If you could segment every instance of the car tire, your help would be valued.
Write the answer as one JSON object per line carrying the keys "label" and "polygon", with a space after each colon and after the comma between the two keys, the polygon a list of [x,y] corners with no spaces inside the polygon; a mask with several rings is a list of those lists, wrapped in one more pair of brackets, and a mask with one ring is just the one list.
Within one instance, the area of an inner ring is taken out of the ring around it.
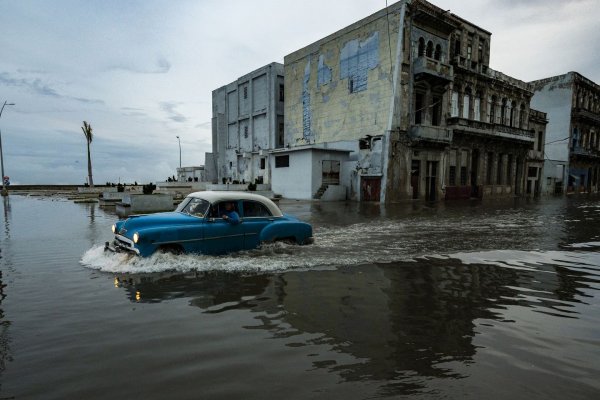
{"label": "car tire", "polygon": [[159,248],[160,253],[166,253],[176,255],[182,254],[183,253],[183,249],[181,246],[177,245],[164,245]]}

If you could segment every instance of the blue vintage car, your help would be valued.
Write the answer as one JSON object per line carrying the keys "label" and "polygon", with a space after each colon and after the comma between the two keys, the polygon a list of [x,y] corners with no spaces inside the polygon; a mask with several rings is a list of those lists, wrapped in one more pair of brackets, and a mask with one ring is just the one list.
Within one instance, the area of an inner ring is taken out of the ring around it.
{"label": "blue vintage car", "polygon": [[182,201],[174,212],[168,212],[135,216],[117,222],[111,227],[115,235],[112,247],[108,241],[105,246],[105,250],[132,252],[144,257],[149,256],[158,251],[181,253],[221,254],[258,247],[264,242],[287,241],[299,244],[309,244],[313,242],[311,225],[292,216],[283,213],[274,202],[263,196],[246,192],[228,192],[204,191],[190,194]]}

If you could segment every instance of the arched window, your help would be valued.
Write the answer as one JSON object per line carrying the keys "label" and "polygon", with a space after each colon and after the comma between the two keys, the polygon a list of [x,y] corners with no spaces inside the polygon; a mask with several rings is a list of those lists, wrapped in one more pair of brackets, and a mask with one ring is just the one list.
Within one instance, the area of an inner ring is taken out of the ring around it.
{"label": "arched window", "polygon": [[481,120],[481,93],[482,92],[478,91],[475,96],[473,106],[473,118],[476,122]]}
{"label": "arched window", "polygon": [[466,87],[463,99],[462,118],[467,119],[469,119],[470,115],[470,107],[471,93],[471,89]]}
{"label": "arched window", "polygon": [[451,117],[458,117],[459,115],[459,109],[458,104],[459,94],[456,90],[456,89],[452,92],[451,105]]}
{"label": "arched window", "polygon": [[507,124],[507,115],[508,103],[507,105],[508,100],[505,98],[503,98],[502,101],[501,107],[500,124],[505,125]]}
{"label": "arched window", "polygon": [[441,45],[437,44],[435,48],[434,59],[439,61],[440,59],[441,61],[441,54],[442,52]]}
{"label": "arched window", "polygon": [[527,127],[526,114],[525,108],[525,104],[521,103],[519,117],[519,128],[524,129],[528,128]]}
{"label": "arched window", "polygon": [[433,43],[432,41],[428,41],[426,51],[426,56],[431,58],[432,56],[433,58]]}
{"label": "arched window", "polygon": [[424,56],[425,52],[425,42],[423,38],[421,37],[418,42],[418,55],[419,57]]}
{"label": "arched window", "polygon": [[516,124],[516,120],[517,106],[516,101],[512,101],[511,103],[510,110],[510,115],[509,126],[514,127]]}

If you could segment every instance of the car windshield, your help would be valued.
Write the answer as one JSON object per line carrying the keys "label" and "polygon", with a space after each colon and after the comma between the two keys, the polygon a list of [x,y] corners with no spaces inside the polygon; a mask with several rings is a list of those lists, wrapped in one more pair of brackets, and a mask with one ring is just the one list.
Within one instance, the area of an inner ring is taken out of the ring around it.
{"label": "car windshield", "polygon": [[196,198],[191,198],[180,210],[179,208],[176,210],[193,216],[200,217],[204,217],[206,214],[210,204],[207,200]]}

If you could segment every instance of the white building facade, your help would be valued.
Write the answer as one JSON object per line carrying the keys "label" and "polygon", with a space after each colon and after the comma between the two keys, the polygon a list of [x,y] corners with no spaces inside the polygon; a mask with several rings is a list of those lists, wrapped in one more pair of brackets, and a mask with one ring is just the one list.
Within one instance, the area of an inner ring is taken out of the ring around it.
{"label": "white building facade", "polygon": [[271,175],[269,157],[269,150],[283,147],[284,78],[283,65],[278,63],[272,63],[247,74],[227,85],[214,90],[212,94],[213,115],[212,120],[212,134],[213,154],[207,154],[209,179],[218,183],[248,183],[271,184]]}

